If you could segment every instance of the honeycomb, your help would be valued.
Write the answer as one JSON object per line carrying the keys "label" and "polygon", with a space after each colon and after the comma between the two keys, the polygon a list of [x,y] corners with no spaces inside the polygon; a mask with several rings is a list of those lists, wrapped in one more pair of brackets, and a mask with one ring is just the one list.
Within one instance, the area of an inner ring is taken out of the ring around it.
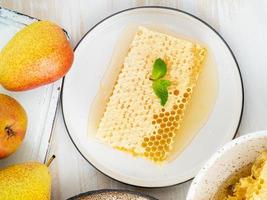
{"label": "honeycomb", "polygon": [[267,151],[265,151],[261,153],[261,154],[256,160],[252,167],[250,176],[242,178],[234,185],[233,194],[234,195],[230,195],[224,200],[244,200],[242,199],[251,200],[263,200],[267,199],[267,184],[266,186],[267,180]]}
{"label": "honeycomb", "polygon": [[[203,62],[206,54],[206,49],[195,43],[189,41],[176,38],[168,35],[150,30],[144,27],[139,27],[129,49],[128,54],[125,59],[122,68],[105,109],[102,119],[100,121],[96,136],[113,147],[120,150],[128,152],[136,156],[141,156],[156,162],[160,162],[165,161],[172,149],[174,138],[182,122],[186,108],[190,100],[193,90],[196,85],[198,77],[201,71]],[[152,87],[152,82],[150,79],[153,63],[157,58],[161,58],[167,65],[167,73],[164,79],[170,80],[171,84],[168,88],[169,96],[168,100],[164,107],[160,105],[160,100],[154,93]]]}

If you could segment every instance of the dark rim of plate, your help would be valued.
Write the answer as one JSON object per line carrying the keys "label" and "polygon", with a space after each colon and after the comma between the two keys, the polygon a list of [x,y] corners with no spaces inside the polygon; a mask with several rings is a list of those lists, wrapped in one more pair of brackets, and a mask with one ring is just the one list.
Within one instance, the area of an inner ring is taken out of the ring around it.
{"label": "dark rim of plate", "polygon": [[[232,56],[234,60],[238,70],[240,78],[242,90],[242,105],[239,120],[236,129],[235,133],[232,139],[233,139],[237,136],[238,130],[240,126],[244,108],[244,88],[243,81],[240,68],[236,59],[230,47],[221,35],[210,25],[206,22],[196,16],[182,10],[174,8],[161,6],[142,6],[138,7],[134,7],[117,12],[103,19],[93,26],[81,39],[77,44],[74,49],[74,51],[88,34],[99,25],[106,20],[118,14],[137,9],[155,8],[162,9],[170,10],[182,13],[187,15],[201,22],[217,34],[217,36],[221,39],[228,49]],[[132,186],[143,188],[164,188],[179,185],[187,182],[193,179],[194,177],[182,182],[165,186],[141,186],[128,183],[126,183],[115,178],[114,178],[107,174],[103,172],[96,167],[84,156],[75,143],[71,135],[66,122],[64,114],[63,98],[64,86],[65,78],[64,76],[62,84],[61,97],[60,101],[62,109],[61,108],[64,123],[66,128],[66,130],[72,142],[78,151],[85,160],[97,170],[108,177],[119,182],[127,185]]]}
{"label": "dark rim of plate", "polygon": [[151,196],[141,193],[134,191],[127,190],[115,189],[100,189],[102,190],[87,191],[89,192],[82,193],[68,199],[66,200],[77,200],[82,197],[85,197],[89,195],[90,197],[90,195],[105,194],[109,194],[115,192],[126,194],[130,194],[135,195],[139,197],[143,197],[149,200],[157,200],[157,199]]}

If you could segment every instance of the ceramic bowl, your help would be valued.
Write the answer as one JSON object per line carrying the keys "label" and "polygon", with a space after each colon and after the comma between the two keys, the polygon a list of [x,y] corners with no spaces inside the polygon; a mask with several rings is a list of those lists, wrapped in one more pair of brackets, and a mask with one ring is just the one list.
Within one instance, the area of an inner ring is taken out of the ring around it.
{"label": "ceramic bowl", "polygon": [[254,161],[259,154],[263,151],[267,149],[267,131],[260,131],[249,134],[243,136],[231,141],[224,146],[214,154],[199,172],[193,181],[188,192],[186,200],[213,200],[214,196],[218,190],[219,186],[232,174],[237,170],[250,163]]}

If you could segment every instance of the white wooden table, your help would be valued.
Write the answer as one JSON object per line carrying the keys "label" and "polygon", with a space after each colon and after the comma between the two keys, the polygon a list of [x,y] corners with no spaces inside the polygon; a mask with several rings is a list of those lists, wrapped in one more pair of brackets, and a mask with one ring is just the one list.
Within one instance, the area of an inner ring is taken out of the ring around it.
{"label": "white wooden table", "polygon": [[[239,135],[258,130],[267,129],[267,35],[267,1],[261,0],[167,0],[150,0],[146,1],[140,0],[40,0],[0,0],[0,6],[16,10],[41,19],[49,19],[59,24],[69,32],[74,46],[87,31],[91,27],[101,19],[117,11],[131,7],[149,5],[160,5],[178,8],[191,13],[203,19],[215,28],[225,39],[232,49],[239,63],[243,77],[245,90],[245,105],[242,123],[239,131]],[[67,198],[82,192],[104,188],[123,188],[145,192],[158,198],[164,200],[184,200],[189,186],[190,182],[172,187],[159,189],[145,189],[128,186],[117,182],[106,177],[96,170],[85,161],[75,148],[68,136],[64,126],[61,111],[60,105],[57,112],[55,126],[51,138],[51,143],[47,150],[48,155],[56,154],[57,157],[51,168],[53,179],[53,199],[59,200]]]}

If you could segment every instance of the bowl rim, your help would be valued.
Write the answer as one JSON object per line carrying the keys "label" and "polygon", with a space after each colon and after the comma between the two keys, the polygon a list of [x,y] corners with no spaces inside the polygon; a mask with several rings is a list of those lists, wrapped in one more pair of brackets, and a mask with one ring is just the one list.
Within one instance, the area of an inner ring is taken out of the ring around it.
{"label": "bowl rim", "polygon": [[253,139],[264,138],[266,138],[267,136],[267,130],[261,130],[259,131],[251,132],[247,134],[241,136],[235,139],[230,141],[217,150],[208,160],[202,167],[198,173],[193,180],[189,188],[187,195],[186,200],[192,200],[195,195],[196,191],[200,184],[200,183],[206,175],[206,174],[218,159],[220,159],[220,157],[229,151],[234,147],[237,145],[240,145],[245,143]]}
{"label": "bowl rim", "polygon": [[66,200],[77,200],[81,198],[82,197],[92,196],[100,194],[108,194],[116,192],[119,193],[134,195],[137,195],[139,197],[146,198],[148,200],[159,200],[147,194],[142,192],[132,190],[124,189],[101,189],[99,190],[95,190],[89,191],[82,193],[79,194],[69,198]]}

